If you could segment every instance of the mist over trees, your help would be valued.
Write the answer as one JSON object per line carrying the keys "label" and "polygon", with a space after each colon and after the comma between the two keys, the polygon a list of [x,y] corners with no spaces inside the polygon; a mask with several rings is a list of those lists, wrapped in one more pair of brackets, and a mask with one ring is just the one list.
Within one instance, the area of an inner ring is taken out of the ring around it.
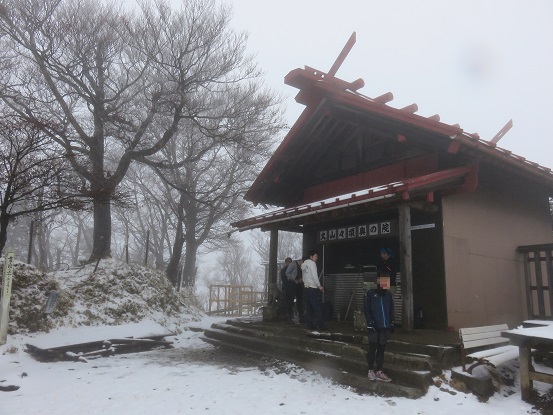
{"label": "mist over trees", "polygon": [[[189,280],[195,276],[198,250],[203,246],[219,247],[230,222],[244,217],[248,212],[242,196],[267,158],[278,134],[284,126],[279,97],[264,87],[261,72],[246,51],[247,34],[230,29],[231,10],[213,0],[186,0],[177,6],[161,1],[141,1],[134,7],[125,7],[117,2],[88,0],[1,0],[0,8],[0,102],[18,119],[36,129],[48,151],[55,155],[64,169],[64,176],[76,184],[68,194],[85,211],[73,213],[60,208],[47,215],[33,217],[28,215],[15,226],[10,242],[25,253],[23,232],[29,232],[31,219],[33,236],[42,240],[32,248],[34,261],[45,269],[108,257],[143,263],[165,270],[170,280],[176,285],[179,268]],[[6,139],[1,135],[3,157]]]}
{"label": "mist over trees", "polygon": [[[0,122],[0,256],[6,244],[8,232],[8,226],[21,216],[30,215],[37,217],[45,218],[45,213],[59,208],[76,209],[82,209],[81,202],[70,193],[78,186],[71,173],[69,165],[56,148],[51,146],[47,137],[42,132],[42,127],[19,119],[12,114],[4,114]],[[40,236],[44,237],[45,233],[41,231]]]}
{"label": "mist over trees", "polygon": [[[256,229],[248,232],[242,236],[233,233],[231,237],[221,239],[217,250],[218,254],[216,264],[202,268],[200,275],[201,279],[200,289],[197,293],[199,301],[208,309],[209,299],[208,293],[211,285],[251,286],[254,292],[266,292],[268,281],[268,266],[270,234]],[[285,258],[289,256],[294,259],[300,259],[302,255],[302,234],[290,232],[279,232],[279,241],[277,253],[279,261],[284,262]]]}
{"label": "mist over trees", "polygon": [[[283,260],[288,256],[294,260],[302,258],[304,254],[302,246],[303,240],[302,235],[297,233],[280,231],[278,239],[277,254],[278,259]],[[269,259],[270,239],[268,233],[256,229],[251,231],[252,249],[262,258]]]}

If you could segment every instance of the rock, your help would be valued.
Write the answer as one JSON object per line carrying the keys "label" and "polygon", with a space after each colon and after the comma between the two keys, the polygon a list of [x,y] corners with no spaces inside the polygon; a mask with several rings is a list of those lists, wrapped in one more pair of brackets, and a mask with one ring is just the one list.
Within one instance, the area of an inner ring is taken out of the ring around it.
{"label": "rock", "polygon": [[4,386],[0,385],[0,391],[9,392],[13,391],[17,391],[20,387],[15,385],[10,385]]}
{"label": "rock", "polygon": [[448,393],[453,396],[457,394],[455,391],[450,390],[443,387],[440,387],[440,391]]}

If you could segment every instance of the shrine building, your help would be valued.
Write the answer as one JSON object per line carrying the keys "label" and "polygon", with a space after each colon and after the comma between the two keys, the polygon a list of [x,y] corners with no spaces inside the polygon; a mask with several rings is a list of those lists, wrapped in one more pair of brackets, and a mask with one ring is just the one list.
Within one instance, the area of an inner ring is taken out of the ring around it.
{"label": "shrine building", "polygon": [[244,197],[255,205],[273,205],[280,209],[231,224],[238,231],[260,228],[271,233],[271,254],[269,260],[269,285],[277,284],[278,271],[276,250],[278,231],[301,232],[305,254],[311,248],[319,251],[318,270],[322,271],[328,299],[334,302],[334,314],[352,320],[353,312],[345,316],[345,306],[355,290],[355,306],[358,310],[365,282],[370,278],[381,247],[390,247],[395,254],[398,270],[397,305],[400,323],[407,329],[413,328],[417,309],[424,314],[425,328],[447,330],[499,323],[518,324],[527,317],[528,300],[525,291],[523,259],[517,246],[553,243],[549,199],[553,194],[553,172],[499,147],[497,143],[510,127],[510,123],[489,141],[464,131],[460,126],[442,123],[438,115],[428,117],[417,115],[416,103],[404,108],[393,108],[391,92],[373,99],[360,93],[364,81],[347,82],[334,76],[345,56],[344,51],[328,74],[308,67],[292,70],[285,78],[285,83],[299,90],[295,100],[306,107]]}

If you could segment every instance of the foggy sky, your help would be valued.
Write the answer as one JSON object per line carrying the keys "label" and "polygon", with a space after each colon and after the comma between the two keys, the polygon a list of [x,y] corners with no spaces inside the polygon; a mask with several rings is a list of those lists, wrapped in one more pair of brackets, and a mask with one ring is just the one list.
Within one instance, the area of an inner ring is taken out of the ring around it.
{"label": "foggy sky", "polygon": [[391,91],[395,98],[389,105],[398,109],[416,102],[421,116],[441,115],[441,122],[460,125],[467,133],[478,133],[481,138],[489,140],[512,118],[514,126],[497,145],[545,166],[553,168],[553,140],[550,123],[553,118],[553,2],[546,0],[519,1],[505,0],[428,0],[424,1],[402,0],[344,0],[340,1],[286,0],[273,1],[245,0],[228,0],[234,11],[232,26],[249,32],[248,51],[256,54],[259,65],[265,72],[266,84],[285,97],[287,121],[291,126],[305,107],[293,101],[298,90],[284,84],[284,76],[292,69],[310,66],[323,71],[328,71],[351,34],[357,32],[357,42],[336,76],[348,81],[363,78],[366,85],[359,92],[372,98]]}

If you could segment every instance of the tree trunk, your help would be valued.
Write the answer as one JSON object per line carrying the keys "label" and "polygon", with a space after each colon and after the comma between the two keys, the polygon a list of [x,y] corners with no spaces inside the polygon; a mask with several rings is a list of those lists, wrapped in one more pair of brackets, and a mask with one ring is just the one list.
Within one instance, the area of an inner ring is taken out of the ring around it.
{"label": "tree trunk", "polygon": [[95,200],[93,205],[94,207],[93,218],[94,216],[93,245],[92,252],[89,261],[92,262],[102,258],[107,258],[111,256],[111,228],[112,224],[111,219],[111,203],[109,199],[107,200]]}
{"label": "tree trunk", "polygon": [[55,264],[52,264],[55,270],[60,270],[61,266],[61,260],[62,250],[60,247],[56,247],[56,259]]}
{"label": "tree trunk", "polygon": [[6,214],[0,214],[0,257],[1,257],[7,241],[7,232],[9,223],[9,219]]}
{"label": "tree trunk", "polygon": [[172,285],[176,287],[178,280],[178,269],[182,253],[185,240],[183,232],[182,196],[179,204],[178,221],[176,227],[176,233],[173,247],[171,256],[166,269],[166,273],[167,277],[172,284]]}
{"label": "tree trunk", "polygon": [[198,212],[196,202],[188,199],[183,195],[183,201],[182,205],[185,210],[185,213],[183,217],[185,222],[185,230],[184,239],[186,245],[184,255],[184,263],[182,273],[182,278],[183,284],[191,286],[195,283],[197,254],[197,251],[202,242],[200,238],[196,239],[196,233],[198,230]]}
{"label": "tree trunk", "polygon": [[165,264],[165,260],[163,256],[163,252],[161,252],[158,250],[157,249],[154,253],[155,263],[154,265],[156,270],[163,270]]}
{"label": "tree trunk", "polygon": [[72,266],[74,267],[78,266],[79,262],[79,258],[80,244],[82,228],[80,224],[78,224],[77,228],[77,232],[75,244],[75,248],[73,252]]}
{"label": "tree trunk", "polygon": [[[186,239],[186,247],[183,270],[182,273],[182,280],[185,285],[193,285],[195,281],[196,269],[197,251],[198,247],[197,242],[195,238],[195,234],[193,230],[187,234]],[[190,234],[190,236],[187,235]]]}
{"label": "tree trunk", "polygon": [[[186,246],[184,253],[184,263],[182,271],[182,282],[186,285],[190,285],[194,283],[195,279],[196,269],[197,251],[199,243],[196,239],[195,231],[197,226],[195,211],[189,206],[186,216],[186,227],[184,227],[184,212],[180,211],[177,227],[177,233],[175,237],[175,241],[172,254],[166,272],[167,277],[175,287],[178,281],[178,268],[183,251],[184,244]],[[179,206],[183,209],[185,202],[185,196],[181,194],[181,198]]]}
{"label": "tree trunk", "polygon": [[175,241],[172,254],[166,269],[166,274],[168,278],[172,285],[176,287],[178,279],[178,268],[183,249],[184,243],[185,241],[181,233],[180,238],[178,235],[175,239]]}
{"label": "tree trunk", "polygon": [[42,271],[46,272],[48,268],[47,251],[49,249],[47,237],[45,227],[46,226],[43,221],[43,218],[41,218],[35,222],[39,223],[38,224],[36,237],[38,254],[37,257],[37,268]]}

